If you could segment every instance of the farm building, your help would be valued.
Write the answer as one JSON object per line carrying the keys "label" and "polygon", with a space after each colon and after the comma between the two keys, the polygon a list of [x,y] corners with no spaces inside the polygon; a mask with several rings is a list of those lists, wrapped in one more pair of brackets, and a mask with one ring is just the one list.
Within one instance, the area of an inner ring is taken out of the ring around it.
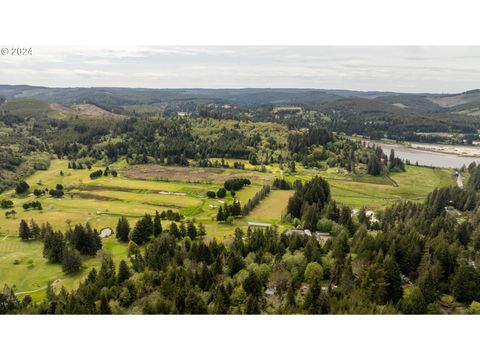
{"label": "farm building", "polygon": [[331,237],[330,233],[322,232],[317,232],[319,231],[312,233],[310,230],[306,229],[302,230],[298,229],[290,229],[292,230],[287,230],[285,233],[286,236],[289,237],[295,234],[297,235],[310,237],[314,236],[318,242],[322,245],[329,239],[331,238]]}
{"label": "farm building", "polygon": [[267,223],[248,222],[247,225],[249,227],[258,227],[267,228],[272,226],[271,224]]}
{"label": "farm building", "polygon": [[265,291],[265,295],[270,296],[271,296],[275,295],[276,291],[275,288],[267,288]]}

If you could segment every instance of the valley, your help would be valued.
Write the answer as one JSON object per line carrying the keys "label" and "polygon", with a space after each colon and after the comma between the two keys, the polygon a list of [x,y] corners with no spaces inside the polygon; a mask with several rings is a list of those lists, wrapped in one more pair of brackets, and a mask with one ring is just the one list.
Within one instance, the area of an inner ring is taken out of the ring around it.
{"label": "valley", "polygon": [[[378,210],[402,200],[423,201],[428,193],[436,187],[453,185],[455,181],[451,170],[409,166],[406,172],[393,174],[391,178],[396,185],[371,176],[356,177],[349,174],[340,174],[333,168],[323,171],[307,169],[298,164],[296,173],[287,175],[275,164],[267,166],[265,172],[256,171],[253,166],[246,170],[165,166],[159,167],[155,165],[130,166],[123,160],[109,165],[110,169],[116,169],[119,173],[118,177],[105,176],[95,179],[88,177],[92,171],[101,170],[102,166],[94,166],[90,169],[69,169],[67,160],[52,160],[48,170],[40,170],[25,179],[31,189],[52,188],[57,184],[62,184],[66,194],[60,199],[46,195],[35,198],[43,205],[43,210],[23,210],[22,205],[36,197],[31,192],[25,196],[17,196],[14,190],[7,190],[0,195],[1,199],[12,199],[16,217],[0,217],[0,279],[7,283],[15,284],[17,293],[30,293],[35,300],[41,300],[45,295],[46,284],[54,282],[54,287],[74,288],[91,269],[100,267],[102,254],[98,254],[95,258],[86,258],[82,272],[71,277],[62,273],[61,266],[49,263],[42,256],[42,247],[40,242],[26,243],[18,238],[18,222],[23,219],[28,222],[32,219],[38,223],[48,222],[56,229],[65,230],[77,223],[89,223],[99,231],[106,228],[115,229],[118,219],[123,216],[133,223],[145,214],[170,210],[175,211],[196,222],[204,224],[207,231],[206,241],[232,242],[234,228],[239,227],[247,231],[247,222],[257,222],[277,225],[280,230],[292,227],[281,220],[293,191],[289,190],[273,190],[247,217],[235,219],[232,224],[220,224],[215,219],[218,207],[225,203],[233,203],[233,197],[229,194],[223,199],[208,199],[206,193],[210,190],[216,191],[227,179],[245,177],[251,179],[252,184],[238,192],[235,197],[244,205],[264,185],[272,183],[275,178],[284,178],[290,181],[300,180],[307,181],[317,175],[326,178],[331,186],[333,198],[339,202],[358,210],[363,207],[373,210]],[[111,254],[115,262],[128,258],[126,246],[118,242],[113,235],[103,238],[104,251]],[[237,159],[225,159],[231,164]],[[162,224],[168,226],[168,220]]]}
{"label": "valley", "polygon": [[476,228],[480,186],[480,169],[474,161],[477,148],[476,92],[463,94],[461,103],[447,96],[284,89],[204,90],[77,89],[37,89],[0,86],[0,151],[0,279],[17,312],[42,313],[417,313],[467,313],[476,311],[477,290],[463,290],[462,279],[474,275],[480,238]]}

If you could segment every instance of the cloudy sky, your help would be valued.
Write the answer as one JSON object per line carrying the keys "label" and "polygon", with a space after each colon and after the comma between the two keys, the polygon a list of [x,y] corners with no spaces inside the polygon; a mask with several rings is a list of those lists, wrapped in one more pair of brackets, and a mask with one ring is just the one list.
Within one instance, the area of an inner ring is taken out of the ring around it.
{"label": "cloudy sky", "polygon": [[90,86],[109,86],[163,88],[219,88],[274,87],[399,91],[404,92],[459,92],[480,87],[480,47],[277,47],[133,47],[60,47],[33,47],[33,56],[17,57],[0,55],[0,84],[25,84],[57,87]]}

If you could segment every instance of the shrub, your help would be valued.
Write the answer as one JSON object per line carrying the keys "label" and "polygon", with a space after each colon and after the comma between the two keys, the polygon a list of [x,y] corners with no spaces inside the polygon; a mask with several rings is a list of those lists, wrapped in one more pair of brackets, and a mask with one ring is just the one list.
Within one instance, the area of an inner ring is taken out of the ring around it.
{"label": "shrub", "polygon": [[17,185],[15,190],[17,194],[23,194],[28,191],[28,190],[30,186],[24,181],[20,181]]}
{"label": "shrub", "polygon": [[7,199],[3,199],[1,200],[0,201],[0,206],[2,209],[6,209],[14,207],[13,206],[13,201]]}
{"label": "shrub", "polygon": [[220,198],[224,198],[226,195],[226,189],[224,188],[220,188],[217,192],[217,197]]}

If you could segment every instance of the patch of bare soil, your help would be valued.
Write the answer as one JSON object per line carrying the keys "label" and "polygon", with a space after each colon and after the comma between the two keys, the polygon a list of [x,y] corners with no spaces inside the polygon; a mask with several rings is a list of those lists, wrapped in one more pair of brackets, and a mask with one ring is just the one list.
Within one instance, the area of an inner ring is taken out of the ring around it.
{"label": "patch of bare soil", "polygon": [[164,179],[185,181],[190,180],[190,181],[199,180],[212,180],[224,172],[224,169],[210,168],[194,168],[186,167],[164,166],[153,164],[147,165],[137,165],[131,166],[126,170],[121,173],[126,176],[141,179]]}
{"label": "patch of bare soil", "polygon": [[110,112],[92,104],[84,104],[72,105],[71,107],[67,107],[59,104],[50,104],[50,107],[55,111],[65,114],[70,115],[74,115],[92,117],[102,117],[119,118],[123,118],[124,116]]}
{"label": "patch of bare soil", "polygon": [[244,171],[240,170],[231,172],[224,169],[214,168],[183,167],[169,166],[164,166],[153,164],[146,165],[135,165],[131,166],[122,172],[122,175],[133,178],[148,180],[152,179],[157,180],[195,181],[223,181],[238,177],[246,177],[251,179],[264,180],[269,180],[268,176],[257,174],[250,171]]}

